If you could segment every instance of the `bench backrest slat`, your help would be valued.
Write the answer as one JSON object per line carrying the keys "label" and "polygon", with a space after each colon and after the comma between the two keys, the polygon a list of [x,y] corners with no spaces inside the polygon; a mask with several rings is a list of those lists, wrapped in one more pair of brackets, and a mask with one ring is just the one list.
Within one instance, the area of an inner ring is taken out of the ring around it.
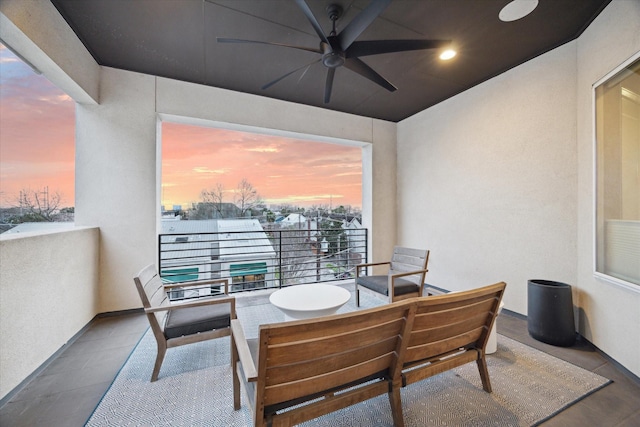
{"label": "bench backrest slat", "polygon": [[484,349],[505,287],[504,282],[469,291],[423,298],[419,300],[418,306],[405,358],[405,365],[432,358],[462,348],[469,348]]}
{"label": "bench backrest slat", "polygon": [[260,343],[258,373],[257,400],[268,406],[316,394],[373,376],[384,376],[391,378],[399,374],[401,367],[398,359],[402,344],[402,337],[412,320],[415,304],[395,303],[376,308],[344,314],[317,321],[304,321],[265,325],[260,326],[259,339]]}

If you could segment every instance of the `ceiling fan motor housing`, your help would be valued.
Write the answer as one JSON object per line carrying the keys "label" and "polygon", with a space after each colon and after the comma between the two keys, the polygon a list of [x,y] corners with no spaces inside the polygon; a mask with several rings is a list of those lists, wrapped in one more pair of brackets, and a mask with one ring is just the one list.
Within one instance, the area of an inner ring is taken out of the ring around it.
{"label": "ceiling fan motor housing", "polygon": [[331,68],[336,68],[344,65],[345,61],[345,54],[340,47],[336,36],[329,36],[328,39],[331,45],[329,45],[325,42],[321,42],[321,50],[324,52],[322,58],[322,62],[326,67]]}

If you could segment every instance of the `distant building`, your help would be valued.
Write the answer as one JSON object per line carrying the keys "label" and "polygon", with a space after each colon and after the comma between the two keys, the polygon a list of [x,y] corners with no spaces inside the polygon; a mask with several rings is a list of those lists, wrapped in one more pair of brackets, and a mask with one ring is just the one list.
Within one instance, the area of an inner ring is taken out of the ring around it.
{"label": "distant building", "polygon": [[363,227],[358,219],[354,217],[350,221],[344,220],[342,226],[347,237],[348,246],[350,255],[356,264],[362,262],[366,256],[366,248],[365,235],[362,231]]}
{"label": "distant building", "polygon": [[219,256],[222,270],[230,276],[234,290],[260,288],[265,287],[269,283],[274,283],[275,279],[276,254],[265,232],[257,219],[245,219],[235,220],[225,219],[218,220]]}
{"label": "distant building", "polygon": [[161,273],[164,281],[177,282],[201,279],[230,278],[233,290],[251,289],[264,287],[275,280],[275,252],[265,232],[257,219],[231,219],[178,221],[162,219],[161,259]]}
{"label": "distant building", "polygon": [[296,213],[292,213],[279,222],[283,227],[290,227],[307,228],[307,220],[305,216],[301,214]]}

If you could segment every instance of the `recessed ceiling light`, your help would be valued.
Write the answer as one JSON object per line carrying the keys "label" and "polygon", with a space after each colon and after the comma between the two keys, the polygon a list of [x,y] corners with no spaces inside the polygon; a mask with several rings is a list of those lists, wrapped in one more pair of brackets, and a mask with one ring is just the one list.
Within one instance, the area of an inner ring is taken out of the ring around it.
{"label": "recessed ceiling light", "polygon": [[505,6],[502,9],[499,14],[499,19],[505,22],[509,22],[517,20],[522,18],[528,15],[536,8],[538,4],[538,0],[513,0]]}
{"label": "recessed ceiling light", "polygon": [[441,53],[439,57],[443,60],[448,60],[452,58],[456,55],[456,51],[452,50],[453,49],[448,49]]}

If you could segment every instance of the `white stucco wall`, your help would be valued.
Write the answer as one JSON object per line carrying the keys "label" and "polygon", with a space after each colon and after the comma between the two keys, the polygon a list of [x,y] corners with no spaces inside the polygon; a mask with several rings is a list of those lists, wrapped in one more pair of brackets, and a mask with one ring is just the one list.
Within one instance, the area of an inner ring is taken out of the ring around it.
{"label": "white stucco wall", "polygon": [[575,120],[575,44],[568,44],[401,122],[398,127],[398,157],[399,241],[406,246],[426,247],[431,250],[428,283],[450,290],[461,290],[505,280],[508,285],[505,297],[506,308],[526,315],[527,279],[547,279],[573,283],[576,275],[576,235],[577,177]]}
{"label": "white stucco wall", "polygon": [[141,305],[138,295],[133,284],[133,277],[145,266],[156,261],[156,221],[159,216],[160,203],[157,199],[156,162],[156,150],[155,77],[102,67],[100,83],[100,101],[98,105],[78,104],[76,108],[76,171],[75,218],[76,224],[98,226],[101,231],[100,266],[100,312],[106,312],[134,308]]}
{"label": "white stucco wall", "polygon": [[44,234],[27,233],[2,236],[0,243],[0,396],[1,399],[42,364],[90,321],[95,316],[98,304],[98,264],[99,230],[95,228],[79,228],[71,231],[52,232]]}
{"label": "white stucco wall", "polygon": [[639,49],[640,1],[613,1],[578,40],[560,47],[398,124],[398,238],[400,243],[411,246],[426,246],[432,250],[427,282],[451,290],[463,289],[504,280],[508,283],[505,298],[506,309],[527,314],[527,279],[561,280],[572,285],[578,329],[592,342],[635,374],[640,375],[640,295],[593,279],[592,105],[591,100],[592,84]]}
{"label": "white stucco wall", "polygon": [[614,0],[598,17],[577,41],[577,62],[578,66],[577,81],[577,144],[578,166],[578,226],[577,281],[580,291],[577,303],[580,311],[579,332],[601,349],[636,375],[640,377],[640,293],[596,279],[593,275],[594,237],[593,146],[593,106],[592,101],[593,85],[640,50],[640,1]]}

